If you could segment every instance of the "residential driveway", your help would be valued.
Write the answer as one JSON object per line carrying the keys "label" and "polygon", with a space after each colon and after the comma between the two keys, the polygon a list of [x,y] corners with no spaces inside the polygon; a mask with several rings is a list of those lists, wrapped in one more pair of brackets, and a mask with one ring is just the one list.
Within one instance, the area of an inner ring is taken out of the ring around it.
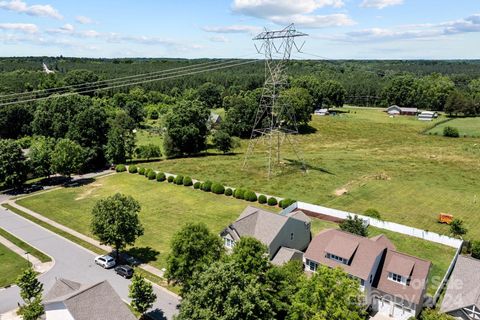
{"label": "residential driveway", "polygon": [[[130,280],[125,279],[115,274],[113,270],[106,270],[94,264],[94,254],[68,240],[53,233],[1,207],[0,208],[0,227],[49,255],[56,261],[52,269],[39,277],[39,279],[44,285],[45,292],[49,290],[57,278],[61,277],[78,282],[88,284],[106,280],[110,283],[122,299],[129,301],[128,296],[128,287]],[[173,319],[173,315],[177,313],[176,306],[180,303],[177,297],[161,287],[153,286],[158,299],[154,305],[155,313],[157,319]],[[0,291],[0,314],[7,312],[17,307],[17,303],[22,301],[19,295],[18,287],[14,286]]]}

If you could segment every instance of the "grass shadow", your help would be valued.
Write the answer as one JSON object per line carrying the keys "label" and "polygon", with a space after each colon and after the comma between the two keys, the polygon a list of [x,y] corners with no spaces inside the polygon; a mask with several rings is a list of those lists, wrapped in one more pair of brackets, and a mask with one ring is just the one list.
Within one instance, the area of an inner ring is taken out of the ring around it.
{"label": "grass shadow", "polygon": [[63,186],[67,188],[78,187],[90,184],[94,182],[96,180],[93,178],[81,178],[83,179],[72,180],[74,181],[70,180],[64,183]]}
{"label": "grass shadow", "polygon": [[284,159],[287,161],[287,165],[294,167],[294,166],[297,167],[301,168],[304,165],[306,170],[312,170],[324,173],[331,175],[335,175],[336,174],[324,168],[317,166],[315,166],[308,164],[306,161],[303,165],[303,163],[297,160],[291,159]]}

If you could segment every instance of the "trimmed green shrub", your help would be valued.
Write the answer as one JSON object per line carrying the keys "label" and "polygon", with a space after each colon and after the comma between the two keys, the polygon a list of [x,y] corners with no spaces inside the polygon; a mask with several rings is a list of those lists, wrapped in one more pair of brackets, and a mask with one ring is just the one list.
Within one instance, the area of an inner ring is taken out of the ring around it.
{"label": "trimmed green shrub", "polygon": [[459,132],[457,128],[449,126],[446,126],[443,131],[443,135],[446,137],[451,137],[458,138],[459,136]]}
{"label": "trimmed green shrub", "polygon": [[174,181],[174,177],[170,175],[171,176],[168,176],[167,180],[170,184],[171,183]]}
{"label": "trimmed green shrub", "polygon": [[193,185],[193,181],[192,181],[191,177],[187,176],[185,177],[184,177],[183,181],[183,185],[186,186],[191,186]]}
{"label": "trimmed green shrub", "polygon": [[146,169],[144,167],[140,167],[142,168],[138,169],[138,174],[142,175],[146,175],[145,174]]}
{"label": "trimmed green shrub", "polygon": [[256,196],[255,192],[248,190],[249,191],[245,191],[244,195],[244,199],[247,201],[253,202],[257,201],[257,194]]}
{"label": "trimmed green shrub", "polygon": [[147,178],[150,180],[154,180],[156,177],[156,173],[152,170],[148,172]]}
{"label": "trimmed green shrub", "polygon": [[258,202],[261,204],[263,204],[267,203],[267,197],[264,195],[260,195],[258,198]]}
{"label": "trimmed green shrub", "polygon": [[278,203],[276,198],[272,197],[271,197],[269,198],[268,199],[267,204],[270,206],[276,206],[277,204]]}
{"label": "trimmed green shrub", "polygon": [[473,241],[471,245],[471,249],[472,257],[476,259],[480,259],[480,241]]}
{"label": "trimmed green shrub", "polygon": [[162,182],[166,180],[166,177],[164,173],[162,172],[160,172],[156,174],[156,180],[160,182]]}
{"label": "trimmed green shrub", "polygon": [[201,182],[197,181],[198,182],[195,182],[193,186],[195,190],[196,189],[200,189],[201,185]]}
{"label": "trimmed green shrub", "polygon": [[228,188],[226,189],[224,194],[227,196],[232,196],[233,194],[233,192],[231,188]]}
{"label": "trimmed green shrub", "polygon": [[175,184],[180,185],[184,184],[183,183],[184,177],[181,175],[177,175],[174,180]]}
{"label": "trimmed green shrub", "polygon": [[202,190],[206,192],[210,192],[211,191],[212,183],[212,182],[207,180],[203,184],[202,182],[201,189]]}
{"label": "trimmed green shrub", "polygon": [[364,213],[366,216],[377,219],[381,220],[381,215],[379,211],[373,208],[370,208],[366,210],[365,209]]}
{"label": "trimmed green shrub", "polygon": [[224,194],[225,190],[224,186],[222,184],[218,183],[213,183],[211,187],[211,191],[216,194]]}
{"label": "trimmed green shrub", "polygon": [[287,207],[296,202],[296,201],[289,198],[285,198],[287,199],[284,199],[279,202],[279,206],[283,209],[287,208]]}
{"label": "trimmed green shrub", "polygon": [[244,199],[244,195],[246,190],[239,188],[240,189],[235,189],[234,193],[233,194],[235,198],[240,199]]}
{"label": "trimmed green shrub", "polygon": [[150,174],[150,172],[154,172],[153,171],[152,169],[147,169],[144,174],[146,178],[147,177],[148,178]]}
{"label": "trimmed green shrub", "polygon": [[137,166],[130,165],[128,168],[129,173],[132,173],[133,174],[137,173],[138,169]]}
{"label": "trimmed green shrub", "polygon": [[121,164],[117,165],[115,168],[116,172],[125,172],[126,170],[126,169],[125,165]]}

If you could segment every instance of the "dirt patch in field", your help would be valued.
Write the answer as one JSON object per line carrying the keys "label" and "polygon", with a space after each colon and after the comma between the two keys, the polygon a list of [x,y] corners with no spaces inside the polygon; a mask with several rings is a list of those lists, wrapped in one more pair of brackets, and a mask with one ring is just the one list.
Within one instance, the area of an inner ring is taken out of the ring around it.
{"label": "dirt patch in field", "polygon": [[78,197],[75,198],[76,201],[85,199],[86,198],[90,196],[93,192],[93,191],[99,187],[103,186],[102,185],[101,183],[94,183],[87,186],[85,191],[81,193]]}
{"label": "dirt patch in field", "polygon": [[348,183],[341,187],[335,190],[334,193],[335,196],[341,196],[346,194],[355,188],[361,186],[365,185],[368,181],[377,180],[381,180],[386,181],[391,180],[390,176],[383,172],[382,173],[378,173],[369,175],[362,176],[361,178],[354,180],[348,182]]}

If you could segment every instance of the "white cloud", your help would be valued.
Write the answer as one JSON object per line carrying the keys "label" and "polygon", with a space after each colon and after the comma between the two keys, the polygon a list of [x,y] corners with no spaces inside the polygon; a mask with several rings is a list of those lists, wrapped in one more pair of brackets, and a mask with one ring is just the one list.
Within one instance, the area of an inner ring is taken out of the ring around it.
{"label": "white cloud", "polygon": [[227,43],[231,41],[226,37],[222,35],[217,35],[219,36],[212,36],[208,38],[210,41],[214,42],[223,43]]}
{"label": "white cloud", "polygon": [[48,17],[56,19],[63,19],[62,15],[53,7],[50,5],[29,5],[21,0],[13,0],[9,1],[0,1],[0,9],[8,10],[33,16],[37,16]]}
{"label": "white cloud", "polygon": [[332,36],[330,40],[353,42],[365,42],[386,41],[401,40],[436,39],[447,36],[457,34],[480,32],[480,14],[475,14],[465,18],[453,21],[448,21],[436,24],[424,24],[397,26],[391,29],[383,28],[376,28],[364,29],[350,32],[340,35]]}
{"label": "white cloud", "polygon": [[38,28],[35,24],[23,23],[0,23],[0,30],[18,31],[26,33],[36,33],[38,32]]}
{"label": "white cloud", "polygon": [[232,25],[230,26],[208,26],[202,27],[202,31],[203,30],[207,32],[218,33],[244,33],[255,34],[261,32],[262,28],[254,26],[244,25]]}
{"label": "white cloud", "polygon": [[75,21],[81,24],[93,24],[94,22],[94,20],[88,17],[84,16],[77,16],[75,19]]}
{"label": "white cloud", "polygon": [[362,7],[382,9],[386,7],[391,6],[399,5],[403,4],[404,0],[364,0],[360,6]]}
{"label": "white cloud", "polygon": [[341,13],[337,14],[321,15],[315,14],[316,10],[325,7],[329,7],[340,8],[344,6],[343,0],[234,0],[232,7],[233,11],[242,14],[268,20],[279,25],[287,25],[292,23],[309,28],[321,28],[335,26],[346,26],[354,24],[354,21],[345,14]]}

